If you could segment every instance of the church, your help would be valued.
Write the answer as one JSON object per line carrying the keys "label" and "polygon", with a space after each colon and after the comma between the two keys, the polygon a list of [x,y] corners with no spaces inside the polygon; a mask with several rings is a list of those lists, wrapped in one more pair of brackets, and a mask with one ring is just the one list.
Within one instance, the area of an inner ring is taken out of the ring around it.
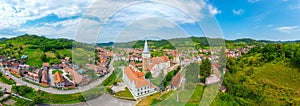
{"label": "church", "polygon": [[156,92],[157,91],[157,87],[151,83],[149,79],[145,79],[145,74],[150,63],[150,52],[148,48],[147,41],[145,41],[145,47],[144,47],[142,64],[143,66],[143,72],[142,72],[136,68],[137,67],[131,65],[126,67],[124,67],[123,72],[123,76],[122,78],[129,90],[134,97],[136,99],[150,95]]}
{"label": "church", "polygon": [[168,56],[155,57],[151,59],[151,57],[150,52],[148,48],[148,44],[146,40],[144,46],[144,48],[142,54],[142,68],[144,73],[149,72],[151,72],[153,78],[158,77],[162,72],[164,73],[168,73],[163,71],[167,71],[166,69],[170,67],[170,60]]}

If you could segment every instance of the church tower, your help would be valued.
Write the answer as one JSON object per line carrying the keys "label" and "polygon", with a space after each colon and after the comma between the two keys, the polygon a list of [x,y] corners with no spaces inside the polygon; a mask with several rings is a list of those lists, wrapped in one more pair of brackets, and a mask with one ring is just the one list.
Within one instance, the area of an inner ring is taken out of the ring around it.
{"label": "church tower", "polygon": [[144,73],[148,72],[147,71],[148,66],[149,68],[150,63],[150,59],[151,55],[150,57],[150,52],[148,48],[147,40],[145,40],[144,48],[142,54],[142,68]]}

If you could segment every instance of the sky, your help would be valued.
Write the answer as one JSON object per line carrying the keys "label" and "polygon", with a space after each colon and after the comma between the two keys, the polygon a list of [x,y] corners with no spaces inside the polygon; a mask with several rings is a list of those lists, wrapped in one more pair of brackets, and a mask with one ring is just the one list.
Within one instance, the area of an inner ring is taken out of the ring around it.
{"label": "sky", "polygon": [[40,0],[0,0],[0,38],[4,37],[9,38],[24,34],[32,34],[45,36],[51,38],[66,38],[73,39],[84,42],[123,42],[148,38],[165,39],[195,36],[222,37],[228,39],[250,38],[260,40],[278,40],[282,41],[293,40],[300,40],[300,14],[300,0],[207,0],[163,0],[163,2],[158,0],[146,0],[142,2],[135,0],[65,0],[61,1],[55,0],[44,1]]}

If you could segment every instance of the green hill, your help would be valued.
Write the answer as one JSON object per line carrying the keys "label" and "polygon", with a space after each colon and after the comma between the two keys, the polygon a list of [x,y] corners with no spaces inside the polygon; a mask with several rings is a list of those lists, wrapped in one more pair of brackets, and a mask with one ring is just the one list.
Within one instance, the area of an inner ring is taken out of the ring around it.
{"label": "green hill", "polygon": [[[73,47],[76,47],[76,50],[81,47],[86,45],[87,44],[80,43],[72,40],[60,38],[54,39],[47,38],[43,36],[32,35],[24,34],[25,35],[18,36],[16,37],[3,40],[0,41],[0,49],[1,47],[0,55],[5,55],[14,58],[20,59],[22,55],[27,55],[28,57],[26,60],[26,64],[30,65],[31,66],[41,66],[43,62],[48,62],[52,64],[56,63],[60,63],[60,59],[66,57],[66,56],[71,57],[72,57],[72,51]],[[80,50],[78,49],[78,51],[86,51],[81,49]]]}
{"label": "green hill", "polygon": [[227,93],[220,93],[213,103],[213,105],[262,105],[266,106],[281,105],[300,105],[300,71],[299,67],[300,53],[300,44],[270,44],[262,48],[258,47],[253,49],[247,54],[240,58],[239,59],[231,58],[227,60],[227,67],[229,71],[225,76],[224,83],[227,88]]}
{"label": "green hill", "polygon": [[[215,38],[199,37],[189,37],[185,38],[178,38],[158,40],[148,40],[148,45],[153,49],[178,49],[182,48],[189,49],[197,48],[195,49],[202,48],[207,48],[210,46],[208,41],[215,40],[213,41],[220,40],[220,42],[225,42],[227,48],[232,48],[243,47],[251,45],[263,45],[271,43],[281,43],[279,42],[263,40],[256,40],[248,38],[245,38],[233,40],[227,40],[219,38]],[[108,43],[98,43],[97,45],[102,47],[105,46],[111,46],[123,48],[142,48],[144,45],[144,40],[137,40],[139,41],[134,41],[119,43],[110,42]]]}

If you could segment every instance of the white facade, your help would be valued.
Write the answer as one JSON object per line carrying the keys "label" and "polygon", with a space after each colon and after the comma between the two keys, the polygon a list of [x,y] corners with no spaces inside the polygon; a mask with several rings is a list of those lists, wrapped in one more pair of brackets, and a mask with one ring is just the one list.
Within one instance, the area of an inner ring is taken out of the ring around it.
{"label": "white facade", "polygon": [[[128,77],[131,77],[126,74],[124,68],[123,70],[123,78],[122,78],[124,82],[130,91],[132,95],[133,95],[135,99],[140,98],[146,96],[147,96],[156,92],[156,87],[151,84],[150,81],[151,80],[143,79],[131,80],[133,79]],[[147,83],[143,86],[138,86],[139,84],[137,83]]]}

